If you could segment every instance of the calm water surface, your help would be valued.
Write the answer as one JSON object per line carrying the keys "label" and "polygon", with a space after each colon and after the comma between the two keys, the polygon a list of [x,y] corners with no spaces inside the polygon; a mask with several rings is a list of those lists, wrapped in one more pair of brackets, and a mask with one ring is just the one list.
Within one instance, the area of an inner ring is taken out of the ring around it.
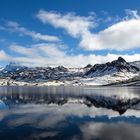
{"label": "calm water surface", "polygon": [[105,87],[99,88],[83,87],[62,87],[64,86],[56,87],[14,87],[0,87],[0,140],[66,140],[140,140],[140,87]]}

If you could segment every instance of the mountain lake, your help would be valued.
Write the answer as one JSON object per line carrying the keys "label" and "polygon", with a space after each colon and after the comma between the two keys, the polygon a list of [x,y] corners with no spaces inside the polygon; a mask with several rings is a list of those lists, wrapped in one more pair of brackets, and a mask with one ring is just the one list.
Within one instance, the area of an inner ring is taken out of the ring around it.
{"label": "mountain lake", "polygon": [[67,86],[29,87],[25,86],[21,87],[11,86],[1,86],[0,89],[0,140],[66,140],[140,140],[140,87],[93,87]]}

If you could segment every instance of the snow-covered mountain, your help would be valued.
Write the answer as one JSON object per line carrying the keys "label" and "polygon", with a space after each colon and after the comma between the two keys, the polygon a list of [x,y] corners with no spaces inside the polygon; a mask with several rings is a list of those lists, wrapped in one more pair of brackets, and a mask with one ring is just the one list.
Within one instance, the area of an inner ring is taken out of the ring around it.
{"label": "snow-covered mountain", "polygon": [[12,85],[29,85],[29,83],[32,85],[69,85],[67,84],[74,85],[105,85],[115,83],[120,83],[130,81],[132,78],[134,81],[135,77],[138,81],[139,77],[139,68],[135,65],[131,63],[126,62],[122,57],[120,57],[116,60],[103,64],[95,64],[94,66],[90,65],[90,64],[82,68],[67,68],[62,66],[54,67],[33,67],[31,68],[14,63],[11,63],[4,68],[0,73],[0,77],[1,79],[0,84],[3,85],[7,85],[5,84]]}
{"label": "snow-covered mountain", "polygon": [[118,58],[118,59],[111,62],[110,62],[103,64],[97,64],[90,68],[89,71],[86,72],[86,75],[91,77],[100,76],[108,75],[120,72],[130,72],[135,73],[139,72],[139,68],[138,68],[135,66],[128,63],[121,57]]}
{"label": "snow-covered mountain", "polygon": [[7,65],[6,66],[2,71],[3,73],[7,73],[19,71],[23,71],[27,69],[27,67],[25,66],[20,65],[14,62],[11,62]]}
{"label": "snow-covered mountain", "polygon": [[135,62],[130,62],[130,64],[139,68],[140,70],[140,61],[133,61]]}

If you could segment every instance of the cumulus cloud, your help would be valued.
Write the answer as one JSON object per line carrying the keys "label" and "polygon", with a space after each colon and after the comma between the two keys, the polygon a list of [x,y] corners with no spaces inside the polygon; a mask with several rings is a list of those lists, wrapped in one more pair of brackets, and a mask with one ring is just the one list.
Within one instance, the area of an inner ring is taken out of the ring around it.
{"label": "cumulus cloud", "polygon": [[34,31],[31,31],[24,27],[20,26],[17,22],[9,21],[8,21],[5,28],[4,26],[3,29],[4,30],[8,30],[13,32],[17,32],[21,34],[22,35],[30,36],[31,37],[36,40],[47,41],[54,41],[52,42],[60,41],[60,39],[58,37],[49,35],[45,35]]}
{"label": "cumulus cloud", "polygon": [[[80,54],[80,53],[75,55],[69,54],[67,49],[63,49],[63,45],[56,43],[57,44],[49,43],[44,43],[40,44],[36,44],[29,46],[31,47],[26,46],[22,46],[15,44],[14,44],[9,47],[13,54],[17,53],[14,56],[6,54],[3,50],[1,50],[0,55],[0,60],[11,61],[17,62],[27,66],[58,66],[62,65],[68,67],[83,67],[87,65],[88,64],[104,63],[107,62],[117,59],[120,55],[116,54],[113,54],[109,53],[106,55],[100,55],[92,54],[88,55]],[[121,55],[127,62],[136,61],[140,60],[140,54],[126,55],[128,54],[124,55]]]}
{"label": "cumulus cloud", "polygon": [[[93,37],[94,44],[95,44],[97,48],[101,49],[105,49],[118,50],[126,50],[135,48],[139,48],[140,46],[139,34],[140,32],[140,20],[136,19],[131,19],[133,20],[122,21],[111,26],[95,35],[95,37]],[[92,49],[94,47],[92,47],[88,49]]]}
{"label": "cumulus cloud", "polygon": [[135,10],[126,10],[127,16],[120,21],[98,32],[93,33],[92,34],[91,29],[96,27],[96,22],[95,24],[94,19],[92,16],[86,17],[78,16],[74,14],[70,13],[64,15],[59,13],[54,12],[50,12],[42,10],[40,10],[37,15],[38,19],[44,23],[44,24],[48,23],[55,27],[56,28],[61,28],[67,31],[68,34],[75,38],[80,38],[80,42],[79,45],[83,48],[87,50],[102,50],[106,49],[111,50],[116,50],[120,51],[132,49],[140,47],[140,41],[139,37],[140,29],[140,19],[137,11]]}
{"label": "cumulus cloud", "polygon": [[0,50],[0,60],[3,61],[1,60],[6,60],[10,58],[11,57],[7,54],[6,53],[4,50]]}
{"label": "cumulus cloud", "polygon": [[86,32],[88,32],[89,29],[96,26],[96,25],[93,21],[93,16],[84,17],[75,15],[75,13],[70,13],[63,15],[59,13],[53,12],[49,12],[42,10],[41,9],[37,15],[38,19],[39,19],[44,23],[48,23],[52,24],[55,28],[62,28],[66,30],[71,36],[75,37],[79,37]]}
{"label": "cumulus cloud", "polygon": [[[140,44],[139,34],[140,32],[140,19],[137,10],[132,10],[126,9],[126,16],[112,25],[98,32],[93,33],[93,29],[97,27],[97,25],[95,17],[95,13],[91,14],[91,12],[88,17],[79,16],[74,13],[60,14],[62,13],[43,11],[45,10],[40,10],[37,15],[38,19],[42,21],[45,24],[50,24],[56,28],[61,28],[65,30],[69,35],[76,39],[80,39],[79,46],[87,50],[104,50],[104,49],[121,51],[130,49],[139,48]],[[23,46],[16,44],[10,45],[10,50],[12,55],[7,54],[4,49],[0,51],[0,61],[15,61],[28,66],[55,66],[62,65],[68,67],[82,67],[88,64],[104,63],[116,59],[120,56],[124,57],[127,61],[136,61],[140,60],[140,54],[137,53],[129,55],[130,54],[124,54],[122,55],[109,53],[105,55],[98,55],[95,53],[91,53],[87,55],[83,53],[71,54],[69,48],[59,42],[59,38],[55,36],[42,35],[42,34],[29,30],[21,26],[17,23],[10,20],[4,28],[0,28],[0,30],[8,30],[13,32],[17,32],[23,35],[26,35],[31,37],[34,39],[46,42],[47,41],[52,41],[54,42],[36,44]]]}
{"label": "cumulus cloud", "polygon": [[18,45],[15,44],[10,46],[10,50],[20,55],[19,57],[14,57],[13,55],[12,60],[20,63],[24,65],[31,66],[55,66],[61,64],[60,61],[64,58],[65,54],[60,48],[56,48],[59,46],[60,47],[62,46],[59,44],[52,44],[54,43],[50,44],[44,43],[42,44],[38,44],[32,45],[29,47],[26,46],[26,47]]}

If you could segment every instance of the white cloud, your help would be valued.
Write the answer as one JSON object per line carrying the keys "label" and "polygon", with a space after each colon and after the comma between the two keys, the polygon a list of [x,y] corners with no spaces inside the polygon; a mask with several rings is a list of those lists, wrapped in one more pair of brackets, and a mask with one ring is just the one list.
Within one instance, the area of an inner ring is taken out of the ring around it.
{"label": "white cloud", "polygon": [[140,46],[140,41],[139,37],[140,31],[140,19],[137,11],[135,10],[127,10],[127,16],[123,19],[120,21],[97,33],[92,33],[91,30],[92,28],[96,27],[96,22],[95,24],[94,19],[92,16],[86,17],[78,16],[74,14],[70,13],[63,15],[59,13],[53,12],[49,12],[42,10],[41,9],[37,15],[37,17],[44,23],[48,23],[52,25],[57,28],[61,28],[65,29],[68,33],[70,35],[75,38],[80,38],[80,40],[81,40],[79,45],[83,48],[87,50],[101,50],[105,49],[112,50],[117,50],[121,51],[130,49],[139,48]]}
{"label": "white cloud", "polygon": [[[121,22],[116,23],[109,27],[97,33],[91,33],[90,29],[96,27],[96,23],[94,21],[94,16],[84,17],[78,16],[73,13],[69,13],[65,15],[59,13],[53,12],[48,12],[41,10],[37,16],[43,23],[48,23],[52,24],[56,28],[62,28],[66,30],[68,34],[75,38],[81,38],[79,45],[83,48],[87,50],[102,50],[106,49],[113,50],[118,50],[120,51],[129,49],[138,48],[140,45],[139,32],[140,34],[140,20],[137,11],[126,10],[127,16],[120,21]],[[29,46],[21,46],[16,44],[10,45],[10,50],[18,54],[19,55],[12,56],[8,55],[1,49],[0,56],[0,60],[15,61],[28,66],[55,66],[62,65],[68,67],[82,67],[88,64],[105,63],[116,59],[121,55],[117,54],[112,54],[108,53],[106,56],[93,54],[88,55],[82,54],[73,55],[68,53],[68,48],[62,49],[66,47],[61,44],[57,43],[44,43],[40,44],[36,44]],[[24,28],[19,26],[17,22],[9,22],[7,27],[13,27],[14,31],[15,29],[19,32],[29,35],[28,30]],[[126,54],[121,56],[129,62],[134,61],[140,61],[140,54],[136,53],[137,54],[130,55]]]}
{"label": "white cloud", "polygon": [[15,44],[14,44],[10,46],[10,49],[15,52],[22,55],[27,56],[36,56],[37,51],[36,53],[37,50],[34,48],[28,48]]}
{"label": "white cloud", "polygon": [[127,9],[125,10],[126,16],[124,19],[128,20],[133,18],[134,19],[140,19],[140,15],[139,17],[138,12],[137,10],[133,10]]}
{"label": "white cloud", "polygon": [[[93,39],[95,46],[100,50],[106,48],[104,49],[119,50],[126,50],[135,48],[139,48],[140,46],[140,41],[139,37],[140,31],[140,20],[136,19],[131,19],[133,20],[123,21],[122,21],[113,25],[110,27],[102,31],[97,34],[96,35]],[[88,49],[92,49],[95,47],[92,47]]]}
{"label": "white cloud", "polygon": [[10,56],[7,54],[6,54],[4,50],[0,50],[0,61],[9,59]]}
{"label": "white cloud", "polygon": [[[55,44],[51,43],[49,44],[46,43],[42,44],[36,44],[29,47],[26,46],[26,47],[18,45],[15,44],[10,46],[10,49],[14,55],[14,56],[6,54],[2,49],[0,52],[0,61],[12,61],[20,63],[23,65],[32,66],[58,66],[62,65],[68,67],[83,67],[87,65],[87,64],[91,64],[93,65],[97,63],[105,63],[117,59],[120,55],[116,54],[109,54],[109,53],[106,55],[105,56],[92,54],[88,55],[81,54],[75,55],[68,54],[67,49],[63,49],[61,48],[61,44]],[[140,54],[134,54],[132,55],[121,55],[121,56],[128,61],[136,61],[140,60]],[[16,52],[16,56],[15,54]]]}
{"label": "white cloud", "polygon": [[49,12],[42,10],[41,9],[37,15],[38,18],[44,23],[48,23],[52,24],[55,28],[61,28],[65,29],[68,33],[74,37],[79,37],[86,32],[91,28],[96,26],[96,25],[93,21],[93,16],[83,17],[75,15],[75,13],[69,13],[65,15],[63,15],[59,13],[53,12]]}
{"label": "white cloud", "polygon": [[40,33],[34,32],[36,31],[31,31],[21,26],[16,22],[10,21],[8,21],[5,28],[4,26],[3,29],[12,31],[13,32],[17,32],[21,34],[22,35],[26,35],[31,37],[36,40],[47,41],[54,41],[52,42],[60,41],[58,37],[49,35],[45,35]]}
{"label": "white cloud", "polygon": [[55,43],[57,44],[49,43],[51,44],[43,43],[41,44],[36,44],[29,47],[26,46],[26,47],[14,44],[10,46],[10,50],[15,52],[16,53],[20,55],[19,57],[13,57],[13,61],[16,61],[23,64],[23,65],[34,66],[53,66],[62,65],[62,61],[66,55],[65,52],[65,50],[61,49],[64,46],[60,44]]}

